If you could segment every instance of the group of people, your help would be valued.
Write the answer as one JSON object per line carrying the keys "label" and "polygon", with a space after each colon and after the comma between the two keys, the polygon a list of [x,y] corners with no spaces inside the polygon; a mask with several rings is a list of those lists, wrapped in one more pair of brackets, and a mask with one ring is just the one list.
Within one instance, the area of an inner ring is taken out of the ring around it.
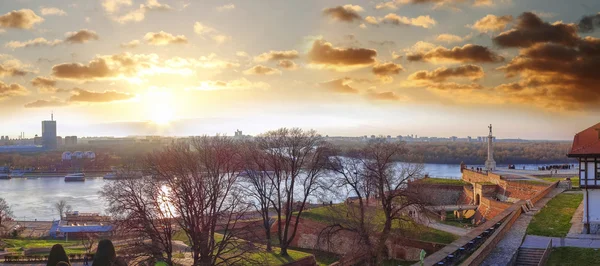
{"label": "group of people", "polygon": [[574,165],[572,164],[563,164],[559,165],[551,165],[539,167],[538,168],[539,171],[556,170],[564,170],[574,168]]}

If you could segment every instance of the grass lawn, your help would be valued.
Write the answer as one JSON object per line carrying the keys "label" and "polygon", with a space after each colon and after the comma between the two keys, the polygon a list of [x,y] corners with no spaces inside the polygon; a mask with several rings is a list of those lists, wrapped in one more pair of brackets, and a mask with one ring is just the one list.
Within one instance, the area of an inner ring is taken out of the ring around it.
{"label": "grass lawn", "polygon": [[[540,177],[541,179],[552,182],[562,181],[566,179],[563,177]],[[571,183],[573,188],[579,188],[579,181],[580,183],[579,177],[575,176],[576,177],[571,177]]]}
{"label": "grass lawn", "polygon": [[460,179],[456,179],[438,178],[424,178],[417,182],[419,182],[425,184],[432,184],[449,185],[453,185],[460,186],[469,185],[469,183],[464,181]]}
{"label": "grass lawn", "polygon": [[[391,229],[402,229],[403,236],[409,238],[417,240],[447,244],[451,243],[459,237],[456,235],[414,223],[395,221]],[[336,216],[339,219],[346,219],[346,213],[353,210],[348,209],[349,206],[345,204],[337,204],[332,206],[328,206],[311,209],[302,213],[302,218],[321,222],[326,224],[333,222]],[[377,209],[370,219],[375,225],[383,227],[385,220],[383,212],[381,209]],[[358,204],[355,208],[358,209]],[[341,223],[345,223],[342,220]]]}
{"label": "grass lawn", "polygon": [[581,248],[571,247],[561,247],[557,248],[553,248],[549,258],[546,264],[551,266],[566,265],[597,265],[600,260],[600,250],[596,249]]}
{"label": "grass lawn", "polygon": [[550,184],[537,180],[512,180],[512,182],[522,183],[526,184],[535,185],[542,185],[549,186]]}
{"label": "grass lawn", "polygon": [[575,211],[583,199],[583,194],[571,194],[563,193],[558,195],[547,203],[545,207],[539,212],[533,218],[527,229],[527,234],[555,237],[565,237],[571,226],[570,222]]}
{"label": "grass lawn", "polygon": [[64,247],[74,246],[81,245],[81,241],[75,241],[53,240],[29,239],[2,239],[2,242],[6,243],[8,248],[25,248],[23,249],[32,248],[50,248],[56,244],[60,244]]}

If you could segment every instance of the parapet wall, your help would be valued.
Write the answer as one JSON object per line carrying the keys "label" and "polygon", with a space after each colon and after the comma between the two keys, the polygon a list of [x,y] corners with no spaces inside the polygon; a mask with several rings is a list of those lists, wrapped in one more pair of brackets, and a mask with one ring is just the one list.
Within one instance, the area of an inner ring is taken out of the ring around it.
{"label": "parapet wall", "polygon": [[468,169],[463,169],[462,175],[462,179],[467,182],[474,183],[489,183],[498,184],[504,181],[505,180],[502,180],[500,175],[485,171],[475,171]]}

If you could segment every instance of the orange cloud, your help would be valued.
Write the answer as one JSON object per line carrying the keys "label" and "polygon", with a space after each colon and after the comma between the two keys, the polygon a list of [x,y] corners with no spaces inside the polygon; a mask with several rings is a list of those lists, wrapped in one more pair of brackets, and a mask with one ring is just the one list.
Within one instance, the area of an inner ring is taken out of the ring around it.
{"label": "orange cloud", "polygon": [[484,33],[504,30],[507,26],[507,25],[513,21],[513,17],[510,15],[501,16],[497,16],[489,14],[477,21],[470,27],[474,29]]}
{"label": "orange cloud", "polygon": [[38,24],[44,21],[44,19],[35,14],[35,12],[29,9],[22,9],[17,11],[15,10],[0,16],[0,27],[7,28],[27,29],[31,29],[35,24]]}
{"label": "orange cloud", "polygon": [[461,47],[455,47],[451,49],[443,47],[438,47],[426,52],[420,52],[407,55],[407,59],[411,61],[444,62],[444,61],[457,62],[480,63],[492,63],[505,61],[503,57],[493,52],[487,47],[471,44],[467,44]]}
{"label": "orange cloud", "polygon": [[247,75],[266,75],[281,74],[281,71],[277,69],[272,68],[261,65],[256,65],[251,68],[244,71],[243,73]]}
{"label": "orange cloud", "polygon": [[343,78],[341,79],[337,79],[321,83],[318,85],[330,91],[338,93],[349,94],[353,94],[358,93],[358,90],[354,88],[349,85],[352,81],[351,79],[347,78]]}
{"label": "orange cloud", "polygon": [[573,46],[577,44],[579,37],[577,34],[579,28],[574,24],[566,24],[559,22],[552,24],[542,21],[536,14],[529,12],[524,12],[518,19],[517,23],[513,29],[503,32],[492,39],[494,43],[502,47],[529,47],[537,43],[551,42],[569,46]]}
{"label": "orange cloud", "polygon": [[146,34],[144,38],[147,43],[151,45],[162,46],[170,44],[187,44],[188,42],[187,38],[183,35],[179,35],[175,36],[169,33],[162,31],[158,32],[150,32]]}
{"label": "orange cloud", "polygon": [[335,20],[345,22],[350,22],[359,21],[363,18],[357,13],[364,11],[363,8],[357,5],[345,5],[343,6],[339,6],[331,8],[327,8],[323,10],[323,14],[330,17]]}
{"label": "orange cloud", "polygon": [[410,80],[417,80],[432,81],[439,82],[444,81],[449,78],[461,78],[478,79],[484,77],[484,71],[482,67],[474,65],[463,65],[458,67],[448,68],[444,67],[438,68],[431,72],[427,71],[419,71],[412,74],[407,78]]}
{"label": "orange cloud", "polygon": [[375,58],[377,55],[377,51],[372,49],[360,48],[345,48],[335,47],[330,43],[323,40],[315,40],[307,56],[310,63],[323,66],[338,67],[358,66],[358,67],[370,65],[375,63]]}

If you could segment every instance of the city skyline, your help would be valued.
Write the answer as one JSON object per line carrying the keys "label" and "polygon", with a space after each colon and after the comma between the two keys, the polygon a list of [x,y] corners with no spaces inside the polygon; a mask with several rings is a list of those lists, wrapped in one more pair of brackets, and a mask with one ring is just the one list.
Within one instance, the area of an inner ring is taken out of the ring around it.
{"label": "city skyline", "polygon": [[[81,2],[32,0],[28,1],[6,1],[0,10],[0,116],[3,135],[14,137],[24,131],[29,138],[41,133],[38,121],[47,120],[53,110],[58,121],[57,136],[102,136],[156,135],[183,136],[234,132],[238,128],[251,135],[281,127],[313,128],[324,135],[337,136],[384,135],[455,136],[484,136],[486,125],[493,123],[498,138],[569,140],[578,129],[597,122],[600,79],[585,69],[597,69],[598,32],[594,28],[600,3],[591,0],[577,2],[532,0],[527,2],[502,0],[444,1],[297,1],[293,2],[265,1],[252,3],[244,1],[99,0]],[[583,16],[589,16],[591,29],[579,26]],[[568,62],[568,69],[548,62]],[[537,67],[540,62],[546,62],[546,68]],[[528,38],[514,38],[522,33]]]}

